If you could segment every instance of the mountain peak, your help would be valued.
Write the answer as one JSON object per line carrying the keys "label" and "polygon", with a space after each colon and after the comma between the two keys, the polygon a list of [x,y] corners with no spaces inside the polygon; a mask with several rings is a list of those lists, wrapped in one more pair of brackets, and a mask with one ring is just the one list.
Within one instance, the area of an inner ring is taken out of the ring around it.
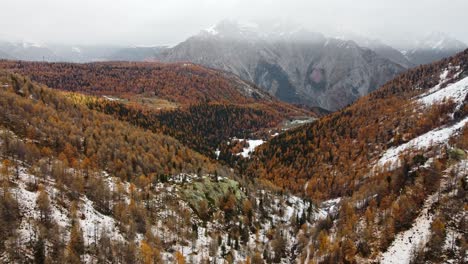
{"label": "mountain peak", "polygon": [[452,37],[445,33],[441,32],[432,32],[427,34],[424,38],[417,43],[417,47],[422,49],[437,50],[464,50],[467,46],[466,44]]}
{"label": "mountain peak", "polygon": [[202,30],[201,34],[207,34],[213,36],[223,37],[228,38],[250,38],[259,37],[258,25],[254,23],[250,22],[241,22],[233,20],[226,20],[221,21],[216,24],[209,27],[203,30]]}
{"label": "mountain peak", "polygon": [[250,40],[264,40],[273,41],[286,40],[301,41],[316,42],[325,41],[324,35],[320,33],[310,31],[303,27],[287,21],[267,21],[259,22],[230,20],[226,19],[201,31],[200,35],[203,36],[215,37],[231,39]]}

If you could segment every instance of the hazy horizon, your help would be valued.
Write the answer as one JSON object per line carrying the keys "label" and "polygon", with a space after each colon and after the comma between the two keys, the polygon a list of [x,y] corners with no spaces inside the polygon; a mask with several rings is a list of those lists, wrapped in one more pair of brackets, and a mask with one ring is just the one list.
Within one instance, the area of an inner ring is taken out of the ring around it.
{"label": "hazy horizon", "polygon": [[118,1],[104,0],[97,1],[89,0],[45,0],[41,1],[29,0],[15,0],[3,4],[4,10],[9,10],[0,16],[0,41],[26,41],[44,44],[89,45],[107,45],[124,46],[141,45],[145,46],[174,45],[197,33],[201,30],[226,19],[245,21],[290,21],[307,29],[333,37],[341,32],[350,32],[371,38],[375,38],[392,45],[399,45],[414,41],[432,32],[442,32],[468,44],[468,29],[461,21],[466,20],[465,13],[468,8],[468,1],[462,0],[443,1],[439,0],[417,0],[409,2],[401,0],[388,1],[364,0],[352,1],[340,0],[318,1],[294,0],[285,1],[247,0],[200,0],[196,1],[180,0],[132,0],[122,0]]}

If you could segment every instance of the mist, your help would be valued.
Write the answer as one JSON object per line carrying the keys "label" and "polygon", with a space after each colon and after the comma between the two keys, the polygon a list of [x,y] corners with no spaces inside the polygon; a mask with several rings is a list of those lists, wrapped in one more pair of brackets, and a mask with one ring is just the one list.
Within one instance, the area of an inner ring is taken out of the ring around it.
{"label": "mist", "polygon": [[3,12],[0,17],[0,40],[17,41],[28,41],[40,43],[94,45],[101,44],[126,45],[173,45],[200,31],[224,19],[248,21],[291,21],[308,29],[323,33],[329,36],[335,36],[343,32],[351,32],[372,38],[376,38],[393,45],[403,45],[434,31],[443,32],[468,44],[468,31],[466,15],[468,8],[468,0],[394,0],[390,1],[376,0],[329,0],[325,1],[303,0],[199,0],[195,1],[183,0],[9,0],[1,4]]}

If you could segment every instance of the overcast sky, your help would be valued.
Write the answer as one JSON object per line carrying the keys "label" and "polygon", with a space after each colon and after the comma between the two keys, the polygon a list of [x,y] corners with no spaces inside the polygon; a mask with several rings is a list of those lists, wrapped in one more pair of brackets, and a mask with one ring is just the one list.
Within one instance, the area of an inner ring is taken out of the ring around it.
{"label": "overcast sky", "polygon": [[327,34],[335,30],[349,31],[381,39],[388,43],[409,39],[435,31],[444,32],[468,44],[468,0],[283,0],[0,0],[0,40],[23,40],[41,43],[90,44],[148,45],[175,44],[211,25],[223,19],[246,20],[289,20],[307,27]]}

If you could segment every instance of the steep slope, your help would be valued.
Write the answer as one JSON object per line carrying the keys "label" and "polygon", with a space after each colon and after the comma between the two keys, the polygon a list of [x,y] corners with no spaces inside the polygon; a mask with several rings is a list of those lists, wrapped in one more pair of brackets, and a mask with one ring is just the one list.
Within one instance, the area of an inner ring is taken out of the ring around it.
{"label": "steep slope", "polygon": [[384,43],[377,39],[371,39],[355,34],[347,34],[345,38],[355,41],[359,46],[370,49],[380,56],[380,57],[385,58],[393,62],[402,66],[407,69],[411,68],[415,66],[405,55],[395,48],[391,46]]}
{"label": "steep slope", "polygon": [[[459,120],[466,115],[465,104],[466,87],[464,78],[467,73],[467,50],[451,60],[447,59],[435,64],[419,67],[401,75],[378,90],[359,100],[351,106],[321,119],[313,124],[285,133],[273,139],[267,144],[260,147],[257,158],[259,162],[254,162],[254,171],[282,186],[301,191],[308,180],[312,181],[307,190],[313,197],[330,197],[342,195],[354,185],[349,185],[349,177],[363,176],[368,173],[369,165],[375,163],[375,157],[388,148],[399,145],[434,128],[453,122],[449,117],[445,117],[443,113],[454,113],[455,120]],[[325,181],[320,179],[327,175],[335,175]],[[454,97],[443,102],[444,97]],[[413,98],[422,97],[421,101]],[[342,165],[344,169],[336,169]],[[424,92],[430,93],[426,97]]]}
{"label": "steep slope", "polygon": [[[250,163],[241,163],[238,174],[191,150],[173,138],[131,125],[132,117],[146,121],[147,116],[132,113],[126,122],[90,109],[89,103],[104,101],[106,110],[133,111],[127,103],[113,107],[122,99],[110,96],[103,98],[53,90],[20,76],[0,72],[0,181],[2,198],[0,202],[0,262],[99,263],[211,263],[215,262],[280,263],[391,263],[464,262],[467,237],[463,234],[466,203],[466,154],[468,150],[467,84],[468,51],[432,65],[419,67],[401,76],[347,108],[308,125],[279,134],[257,148],[257,152],[250,156]],[[79,72],[67,71],[68,76],[79,77]],[[176,124],[185,123],[186,119],[173,119]],[[264,141],[242,140],[254,143],[251,148]],[[288,189],[294,190],[296,195],[289,194]]]}
{"label": "steep slope", "polygon": [[[69,95],[40,86],[34,84],[25,77],[2,73],[3,82],[2,87],[1,106],[3,110],[0,119],[0,123],[9,130],[21,138],[26,138],[41,147],[47,147],[57,156],[62,153],[70,166],[80,165],[84,158],[94,158],[91,166],[99,166],[128,181],[140,173],[149,174],[158,174],[174,170],[181,172],[187,170],[195,172],[197,167],[210,167],[209,162],[201,155],[185,147],[173,138],[159,134],[150,133],[126,123],[111,119],[104,114],[93,111],[73,101]],[[178,151],[188,153],[184,163],[190,167],[170,167],[176,164],[184,165],[176,161]],[[123,164],[133,164],[130,166],[123,166]],[[62,134],[66,130],[67,134]]]}
{"label": "steep slope", "polygon": [[[466,200],[457,199],[466,191],[466,162],[468,126],[468,49],[454,57],[432,64],[418,67],[405,73],[349,107],[325,117],[313,123],[280,135],[257,148],[246,171],[247,176],[266,179],[279,186],[321,200],[340,198],[339,213],[323,225],[316,223],[310,227],[310,242],[298,246],[303,249],[302,258],[324,263],[380,261],[384,263],[409,263],[417,260],[422,263],[452,259],[463,263],[466,237],[459,233],[460,221],[450,221],[460,208],[466,205]],[[452,234],[460,247],[447,247],[440,241],[453,241],[444,234],[446,224],[451,226]],[[447,210],[436,199],[442,199],[453,208]],[[432,254],[433,250],[449,255]],[[429,239],[436,239],[440,242],[433,242]]]}
{"label": "steep slope", "polygon": [[343,107],[378,87],[402,71],[403,67],[379,56],[373,52],[361,48],[353,42],[333,39],[328,40],[322,35],[299,30],[293,31],[266,33],[261,33],[253,26],[246,26],[233,22],[225,21],[190,38],[176,46],[156,56],[156,60],[171,62],[187,61],[231,72],[244,79],[255,83],[270,93],[287,102],[302,103],[311,106],[317,106],[330,110],[336,110]]}
{"label": "steep slope", "polygon": [[[309,200],[286,194],[280,194],[273,188],[268,188],[225,176],[233,176],[230,171],[182,145],[173,138],[144,130],[87,108],[72,99],[73,94],[53,90],[31,82],[26,78],[16,75],[7,74],[2,71],[0,75],[0,144],[0,178],[2,198],[0,202],[0,262],[5,263],[47,262],[52,263],[162,263],[186,261],[192,263],[239,261],[262,258],[269,262],[286,262],[295,256],[295,235],[299,230],[300,224],[311,221],[328,208],[317,208]],[[275,252],[265,254],[271,247]]]}

